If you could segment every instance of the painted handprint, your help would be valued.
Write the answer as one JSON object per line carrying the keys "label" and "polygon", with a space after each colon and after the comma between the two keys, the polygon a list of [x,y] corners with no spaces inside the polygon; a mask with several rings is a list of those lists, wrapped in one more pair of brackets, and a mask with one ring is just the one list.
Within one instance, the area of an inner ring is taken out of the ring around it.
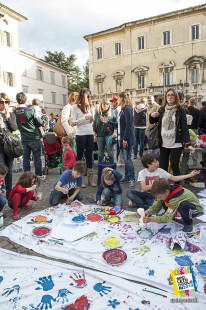
{"label": "painted handprint", "polygon": [[106,282],[104,281],[105,282],[95,284],[94,287],[93,287],[95,291],[97,291],[100,295],[101,296],[103,297],[104,293],[106,296],[110,291],[111,293],[111,287],[102,285]]}
{"label": "painted handprint", "polygon": [[12,298],[9,300],[11,307],[12,305],[12,309],[17,309],[20,299],[20,297],[14,297],[16,298]]}
{"label": "painted handprint", "polygon": [[7,297],[14,292],[16,292],[18,295],[20,288],[20,286],[19,285],[15,285],[10,288],[8,288],[4,289],[5,292],[1,295]]}
{"label": "painted handprint", "polygon": [[92,233],[85,238],[86,241],[92,241],[94,237],[97,237],[98,239],[98,234],[95,232]]}
{"label": "painted handprint", "polygon": [[[53,289],[54,285],[54,283],[53,283],[51,275],[47,276],[49,277],[44,276],[44,277],[39,278],[38,282],[37,280],[36,282],[41,285],[44,291],[48,291],[52,289]],[[37,286],[36,290],[40,290],[42,288],[38,287]]]}
{"label": "painted handprint", "polygon": [[88,285],[87,284],[85,277],[84,271],[81,271],[83,272],[78,274],[74,272],[73,275],[70,276],[70,277],[74,282],[69,285],[79,288],[82,288]]}
{"label": "painted handprint", "polygon": [[68,294],[72,294],[72,292],[71,292],[66,289],[61,289],[58,291],[58,295],[56,299],[57,302],[61,301],[62,304],[66,303],[64,302],[69,302],[69,299],[67,297]]}
{"label": "painted handprint", "polygon": [[87,298],[87,297],[83,295],[84,296],[82,296],[75,301],[74,303],[69,305],[62,309],[67,310],[88,310],[90,307],[90,302]]}
{"label": "painted handprint", "polygon": [[48,308],[52,308],[52,302],[53,300],[55,303],[56,299],[55,299],[50,295],[44,295],[41,300],[41,301],[37,306],[35,309],[36,310],[47,310]]}
{"label": "painted handprint", "polygon": [[3,280],[3,276],[0,276],[0,285]]}
{"label": "painted handprint", "polygon": [[148,247],[146,246],[144,246],[140,248],[136,248],[134,249],[134,253],[135,253],[139,255],[143,256],[150,251],[152,250]]}
{"label": "painted handprint", "polygon": [[112,300],[114,301],[110,300],[108,300],[108,302],[107,306],[111,306],[114,310],[118,304],[119,306],[120,304],[121,303],[117,301],[117,299]]}

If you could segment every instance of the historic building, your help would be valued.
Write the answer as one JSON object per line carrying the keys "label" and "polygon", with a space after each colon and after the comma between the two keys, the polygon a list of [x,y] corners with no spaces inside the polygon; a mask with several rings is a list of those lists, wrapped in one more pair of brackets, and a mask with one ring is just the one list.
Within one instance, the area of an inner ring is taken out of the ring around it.
{"label": "historic building", "polygon": [[49,112],[59,113],[64,106],[68,101],[68,93],[67,76],[68,72],[46,62],[34,56],[28,54],[19,50],[18,29],[18,23],[28,20],[27,18],[0,3],[0,92],[5,92],[14,103],[15,101],[16,93],[22,91],[28,94],[28,98],[31,99],[40,94],[43,99],[41,106],[45,108],[49,114]]}
{"label": "historic building", "polygon": [[124,90],[128,91],[132,97],[133,102],[138,101],[142,96],[153,95],[158,103],[163,102],[163,94],[168,87],[173,87],[180,91],[184,92],[187,98],[194,96],[200,104],[201,100],[206,100],[206,4],[197,6],[144,19],[128,23],[103,31],[85,36],[89,46],[89,72],[90,88],[93,94],[93,100],[99,100],[102,98],[110,98],[115,95]]}

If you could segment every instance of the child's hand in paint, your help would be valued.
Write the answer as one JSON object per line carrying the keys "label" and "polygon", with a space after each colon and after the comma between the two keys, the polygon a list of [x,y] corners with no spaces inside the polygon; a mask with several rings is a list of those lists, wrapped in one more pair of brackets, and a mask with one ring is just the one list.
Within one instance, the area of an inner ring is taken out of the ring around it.
{"label": "child's hand in paint", "polygon": [[68,199],[66,201],[66,205],[68,205],[72,203],[74,199],[74,196],[72,196],[68,197]]}
{"label": "child's hand in paint", "polygon": [[190,177],[192,177],[196,175],[201,173],[201,170],[194,170],[190,173]]}
{"label": "child's hand in paint", "polygon": [[96,204],[101,206],[102,204],[102,202],[103,201],[99,200],[96,202],[98,203]]}
{"label": "child's hand in paint", "polygon": [[64,195],[68,194],[68,188],[62,188],[62,190],[61,190],[63,194],[66,194]]}

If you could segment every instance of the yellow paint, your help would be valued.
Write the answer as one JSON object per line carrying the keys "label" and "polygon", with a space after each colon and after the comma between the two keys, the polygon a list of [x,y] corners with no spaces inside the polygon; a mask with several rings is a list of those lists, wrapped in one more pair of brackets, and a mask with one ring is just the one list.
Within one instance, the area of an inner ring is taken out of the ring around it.
{"label": "yellow paint", "polygon": [[34,217],[34,221],[37,222],[46,222],[47,221],[47,217],[46,216],[38,215]]}
{"label": "yellow paint", "polygon": [[120,245],[120,241],[115,237],[109,237],[104,243],[104,245],[108,246],[113,248],[121,246]]}
{"label": "yellow paint", "polygon": [[106,220],[113,223],[116,222],[120,221],[119,220],[119,217],[113,215],[109,215],[105,217]]}
{"label": "yellow paint", "polygon": [[180,294],[180,290],[179,292],[178,286],[175,279],[176,273],[176,271],[174,270],[170,270],[170,274],[172,279],[171,280],[172,284],[173,282],[174,294],[174,295],[179,296]]}

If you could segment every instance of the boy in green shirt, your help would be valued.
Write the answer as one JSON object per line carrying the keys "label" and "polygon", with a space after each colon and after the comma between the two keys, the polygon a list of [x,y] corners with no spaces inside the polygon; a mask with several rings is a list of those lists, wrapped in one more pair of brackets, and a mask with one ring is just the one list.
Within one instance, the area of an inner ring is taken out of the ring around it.
{"label": "boy in green shirt", "polygon": [[[201,205],[195,195],[189,190],[184,188],[180,185],[174,184],[176,185],[170,185],[168,181],[164,179],[160,178],[154,181],[152,187],[151,191],[154,197],[156,198],[152,206],[145,212],[145,216],[143,220],[144,223],[153,222],[162,223],[166,223],[173,219],[176,211],[180,213],[182,217],[184,226],[183,231],[186,232],[191,232],[193,229],[193,218],[198,216],[202,209]],[[158,213],[162,207],[162,206],[166,206],[166,210],[163,215],[155,217],[151,217],[151,215]]]}

